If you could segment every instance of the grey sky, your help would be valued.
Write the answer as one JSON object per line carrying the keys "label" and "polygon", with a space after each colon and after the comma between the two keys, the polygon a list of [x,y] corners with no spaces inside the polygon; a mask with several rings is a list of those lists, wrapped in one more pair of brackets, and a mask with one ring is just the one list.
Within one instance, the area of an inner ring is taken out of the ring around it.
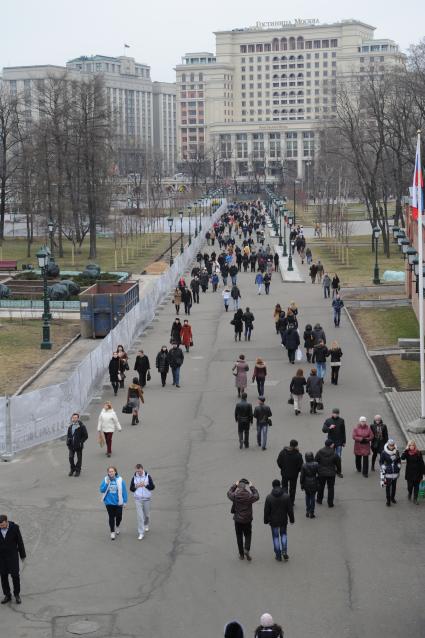
{"label": "grey sky", "polygon": [[0,67],[49,63],[63,65],[69,59],[82,55],[101,54],[114,56],[123,54],[123,44],[127,43],[132,47],[126,50],[127,54],[151,66],[153,80],[174,81],[173,67],[187,51],[214,51],[213,31],[251,26],[258,21],[289,20],[296,18],[317,18],[322,22],[333,22],[353,17],[376,27],[375,38],[388,37],[398,42],[403,50],[424,37],[425,5],[419,0],[356,0],[341,0],[337,3],[329,0],[298,0],[296,13],[285,11],[285,3],[280,0],[268,0],[266,9],[262,9],[259,3],[248,3],[244,0],[215,0],[209,3],[198,0],[160,0],[156,1],[138,0],[42,0],[3,0],[0,39]]}

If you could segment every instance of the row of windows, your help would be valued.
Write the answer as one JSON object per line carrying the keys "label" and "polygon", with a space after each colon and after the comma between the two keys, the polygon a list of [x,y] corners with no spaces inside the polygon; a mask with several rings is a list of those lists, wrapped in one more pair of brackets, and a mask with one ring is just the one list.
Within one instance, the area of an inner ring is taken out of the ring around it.
{"label": "row of windows", "polygon": [[183,72],[180,79],[182,83],[189,82],[193,82],[197,81],[202,82],[203,80],[203,74],[202,72],[198,74],[192,73],[188,74],[184,73]]}
{"label": "row of windows", "polygon": [[301,36],[298,37],[290,37],[274,38],[271,43],[266,43],[248,44],[240,45],[240,53],[247,53],[290,50],[301,49],[321,49],[334,48],[338,47],[338,39],[306,40]]}
{"label": "row of windows", "polygon": [[[297,56],[281,56],[279,59],[279,56],[274,56],[271,58],[273,63],[277,62],[282,61],[304,60],[304,55],[301,54]],[[322,52],[316,52],[314,55],[315,59],[319,59],[320,57],[327,58],[328,56],[328,51]],[[254,64],[254,57],[247,58],[243,57],[240,60],[241,64],[249,63],[250,64]],[[270,56],[265,56],[263,59],[260,55],[257,58],[257,62],[260,66],[263,61],[268,62],[270,61]],[[306,52],[305,57],[308,60],[310,60],[312,54]],[[337,54],[334,50],[331,54],[332,59],[337,57]]]}

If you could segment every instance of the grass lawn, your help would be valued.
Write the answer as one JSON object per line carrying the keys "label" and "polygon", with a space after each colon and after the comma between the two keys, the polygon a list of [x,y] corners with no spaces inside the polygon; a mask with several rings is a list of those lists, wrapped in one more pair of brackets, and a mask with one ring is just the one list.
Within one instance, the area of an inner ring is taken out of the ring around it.
{"label": "grass lawn", "polygon": [[[356,325],[368,349],[383,348],[397,346],[397,338],[415,338],[419,337],[419,328],[416,316],[411,308],[402,306],[404,307],[386,308],[372,308],[350,309],[350,314]],[[409,363],[403,361],[400,363]]]}
{"label": "grass lawn", "polygon": [[11,395],[45,362],[71,339],[81,331],[79,322],[55,319],[51,325],[51,338],[53,345],[52,350],[40,350],[40,344],[42,337],[42,319],[32,320],[7,319],[3,317],[0,321],[0,359],[3,364],[0,368],[0,393]]}
{"label": "grass lawn", "polygon": [[419,361],[402,360],[398,355],[391,355],[385,357],[387,363],[398,384],[398,390],[420,390],[420,365]]}
{"label": "grass lawn", "polygon": [[[64,241],[64,258],[59,258],[55,253],[55,259],[62,270],[83,270],[88,263],[98,263],[103,271],[132,271],[141,272],[152,262],[169,247],[170,238],[168,233],[153,233],[145,236],[129,238],[128,249],[124,242],[122,251],[117,241],[117,268],[115,268],[115,247],[113,238],[97,238],[97,256],[95,260],[89,260],[88,256],[89,248],[88,239],[82,244],[81,253],[75,252],[73,264],[71,242]],[[44,242],[43,238],[34,239],[31,258],[26,257],[26,242],[23,238],[4,239],[0,253],[3,260],[18,260],[18,270],[24,264],[31,263],[35,266],[37,265],[36,252]],[[173,233],[173,241],[181,236]],[[177,252],[180,247],[176,245],[173,249]]]}
{"label": "grass lawn", "polygon": [[[361,246],[361,239],[356,237],[353,241],[353,245],[349,245],[349,263],[347,264],[340,261],[338,253],[333,252],[331,246],[331,239],[327,245],[323,241],[317,240],[308,242],[312,251],[314,261],[320,260],[323,264],[326,271],[330,273],[336,272],[340,278],[342,286],[372,285],[373,281],[373,273],[375,262],[375,257],[370,248],[370,242]],[[385,257],[382,252],[378,255],[381,280],[385,270],[389,270],[404,271],[404,261],[398,251],[394,250],[389,258]]]}

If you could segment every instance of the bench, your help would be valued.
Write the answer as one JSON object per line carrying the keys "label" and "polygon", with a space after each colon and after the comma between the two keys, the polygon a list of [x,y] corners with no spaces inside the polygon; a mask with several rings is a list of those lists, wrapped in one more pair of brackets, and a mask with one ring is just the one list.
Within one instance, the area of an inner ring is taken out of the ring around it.
{"label": "bench", "polygon": [[17,261],[15,260],[0,260],[0,271],[6,271],[17,270]]}

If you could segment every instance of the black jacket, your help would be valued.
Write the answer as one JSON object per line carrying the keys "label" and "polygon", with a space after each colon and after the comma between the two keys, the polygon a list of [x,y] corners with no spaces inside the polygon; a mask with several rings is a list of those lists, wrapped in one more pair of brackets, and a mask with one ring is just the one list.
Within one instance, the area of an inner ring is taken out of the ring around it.
{"label": "black jacket", "polygon": [[305,330],[303,335],[304,341],[304,348],[312,349],[314,346],[315,342],[315,338],[312,330]]}
{"label": "black jacket", "polygon": [[301,488],[307,493],[313,493],[317,492],[318,488],[318,477],[319,465],[317,461],[311,460],[313,461],[305,462],[302,466],[300,476],[300,484]]}
{"label": "black jacket", "polygon": [[235,420],[241,425],[243,424],[248,425],[253,422],[253,413],[252,404],[247,402],[247,401],[243,399],[237,403],[235,407]]}
{"label": "black jacket", "polygon": [[314,327],[312,332],[313,332],[314,337],[315,341],[315,344],[318,344],[320,340],[323,340],[325,344],[326,342],[326,336],[324,331],[322,327],[320,325],[318,328]]}
{"label": "black jacket", "polygon": [[170,333],[171,341],[173,341],[179,344],[181,343],[181,338],[180,334],[181,328],[182,326],[180,322],[173,322]]}
{"label": "black jacket", "polygon": [[343,355],[342,349],[338,347],[338,348],[333,349],[329,349],[328,352],[330,356],[330,361],[335,363],[336,362],[340,362]]}
{"label": "black jacket", "polygon": [[306,379],[302,376],[303,377],[294,376],[291,381],[290,386],[290,393],[299,396],[304,394],[304,387],[306,384]]}
{"label": "black jacket", "polygon": [[88,433],[85,425],[79,420],[78,422],[79,426],[75,430],[72,436],[72,424],[68,427],[66,443],[68,448],[75,451],[82,450],[84,446],[84,442],[88,439]]}
{"label": "black jacket", "polygon": [[[384,447],[387,442],[389,437],[388,430],[387,426],[383,423],[378,424],[374,421],[370,426],[373,433],[374,437],[371,443],[372,450],[376,450],[379,454],[383,451]],[[379,425],[381,426],[379,429]]]}
{"label": "black jacket", "polygon": [[246,488],[233,484],[227,493],[228,498],[233,502],[234,506],[232,509],[234,514],[234,518],[235,522],[244,523],[249,523],[253,520],[252,507],[253,503],[259,500],[259,494],[256,488],[253,486]]}
{"label": "black jacket", "polygon": [[245,312],[243,315],[243,319],[246,328],[253,328],[253,323],[255,319],[255,318],[252,312]]}
{"label": "black jacket", "polygon": [[238,269],[236,265],[232,264],[229,269],[229,273],[231,277],[237,275],[238,273]]}
{"label": "black jacket", "polygon": [[156,361],[156,366],[159,372],[168,372],[169,368],[168,351],[163,352],[162,350],[157,354]]}
{"label": "black jacket", "polygon": [[150,365],[149,358],[145,355],[142,356],[138,355],[135,362],[134,368],[137,372],[141,374],[148,371],[150,369]]}
{"label": "black jacket", "polygon": [[235,284],[231,289],[231,295],[232,299],[237,299],[241,297],[240,291],[238,287]]}
{"label": "black jacket", "polygon": [[264,524],[268,524],[272,527],[281,527],[286,528],[289,519],[291,523],[294,523],[294,516],[292,503],[288,494],[280,487],[278,488],[273,488],[270,494],[266,498],[264,508]]}
{"label": "black jacket", "polygon": [[253,415],[254,418],[256,419],[258,424],[265,424],[268,420],[268,418],[272,416],[272,413],[270,407],[265,404],[261,405],[257,405],[254,410]]}
{"label": "black jacket", "polygon": [[275,624],[271,627],[265,628],[261,626],[257,627],[255,631],[254,638],[283,638],[284,634],[282,629],[279,625]]}
{"label": "black jacket", "polygon": [[325,446],[318,451],[315,457],[315,461],[317,461],[319,465],[318,472],[319,476],[326,477],[332,477],[336,475],[341,473],[341,461],[340,457],[336,454],[333,448]]}
{"label": "black jacket", "polygon": [[287,349],[292,351],[297,349],[300,343],[299,335],[296,329],[292,328],[288,328],[288,330],[284,333],[283,338],[283,343]]}
{"label": "black jacket", "polygon": [[320,363],[326,363],[326,359],[328,355],[329,357],[329,352],[326,346],[327,345],[315,345],[313,351],[312,362],[315,363],[315,362]]}
{"label": "black jacket", "polygon": [[180,347],[175,347],[177,348],[172,347],[168,352],[168,361],[171,368],[175,368],[180,367],[183,363],[184,359],[184,355],[183,352]]}
{"label": "black jacket", "polygon": [[190,286],[193,292],[199,292],[200,284],[199,279],[192,279]]}
{"label": "black jacket", "polygon": [[289,447],[285,447],[279,454],[277,460],[277,464],[281,471],[282,477],[289,479],[293,479],[297,478],[300,471],[303,463],[303,459],[301,454],[298,449]]}
{"label": "black jacket", "polygon": [[182,301],[184,304],[188,304],[191,305],[192,303],[192,294],[189,288],[184,288],[182,291]]}
{"label": "black jacket", "polygon": [[310,375],[307,380],[306,386],[306,390],[311,399],[320,399],[322,396],[323,380],[316,375]]}
{"label": "black jacket", "polygon": [[[322,428],[322,431],[327,434],[328,439],[332,440],[335,445],[344,445],[346,442],[346,438],[345,421],[340,417],[330,417],[326,419]],[[331,428],[332,424],[336,427]]]}
{"label": "black jacket", "polygon": [[119,357],[114,357],[110,360],[109,365],[109,371],[110,381],[118,383],[119,379],[118,374],[120,370],[120,361]]}
{"label": "black jacket", "polygon": [[401,455],[401,459],[406,461],[405,478],[408,481],[418,482],[422,480],[422,478],[425,473],[425,465],[422,454],[420,452],[411,456],[406,449]]}
{"label": "black jacket", "polygon": [[26,557],[25,548],[19,526],[10,520],[7,533],[4,539],[2,533],[0,533],[0,573],[6,573],[16,575],[19,573],[19,556],[23,561]]}

